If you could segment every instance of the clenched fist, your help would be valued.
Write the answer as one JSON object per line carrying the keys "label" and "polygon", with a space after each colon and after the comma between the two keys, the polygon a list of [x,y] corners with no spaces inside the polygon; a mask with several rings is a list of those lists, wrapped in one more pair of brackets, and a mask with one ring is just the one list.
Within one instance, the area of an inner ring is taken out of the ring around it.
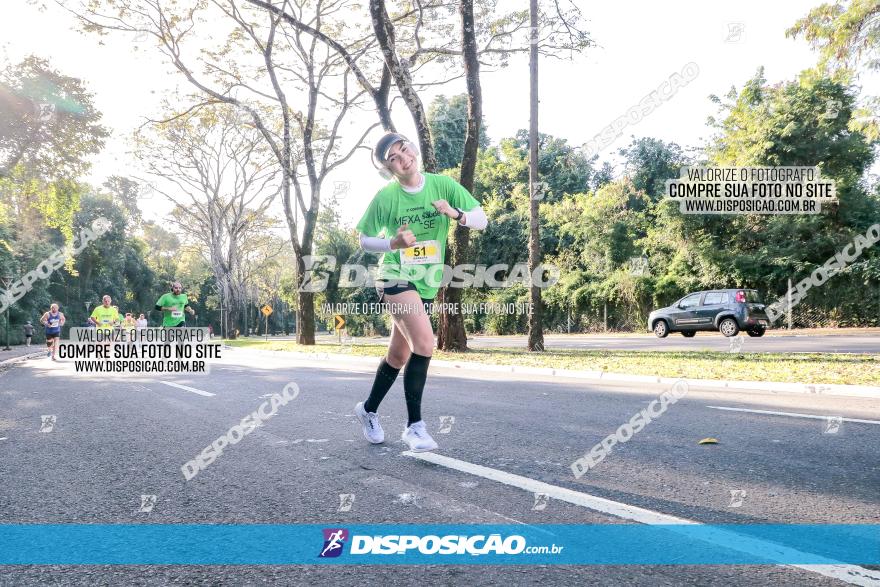
{"label": "clenched fist", "polygon": [[413,245],[417,241],[412,231],[408,229],[408,224],[405,224],[398,229],[397,234],[391,241],[391,248],[396,249],[407,248]]}
{"label": "clenched fist", "polygon": [[451,218],[453,218],[457,215],[457,211],[451,206],[450,206],[449,202],[443,199],[432,202],[432,204],[439,213]]}

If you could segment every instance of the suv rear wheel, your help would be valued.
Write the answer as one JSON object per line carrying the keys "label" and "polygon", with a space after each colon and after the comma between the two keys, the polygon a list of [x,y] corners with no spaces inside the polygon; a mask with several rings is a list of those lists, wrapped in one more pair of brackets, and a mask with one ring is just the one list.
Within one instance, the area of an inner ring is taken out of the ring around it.
{"label": "suv rear wheel", "polygon": [[767,329],[759,327],[747,331],[747,334],[751,337],[760,337],[764,335]]}
{"label": "suv rear wheel", "polygon": [[654,325],[653,330],[654,334],[659,338],[665,338],[669,333],[668,323],[664,320],[658,320]]}
{"label": "suv rear wheel", "polygon": [[720,332],[726,337],[735,337],[739,332],[739,328],[735,318],[728,317],[721,320],[718,327]]}

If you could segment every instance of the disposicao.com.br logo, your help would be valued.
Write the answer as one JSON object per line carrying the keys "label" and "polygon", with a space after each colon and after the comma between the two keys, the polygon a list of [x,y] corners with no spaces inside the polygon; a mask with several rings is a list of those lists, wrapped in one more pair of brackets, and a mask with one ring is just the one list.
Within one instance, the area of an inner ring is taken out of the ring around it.
{"label": "disposicao.com.br logo", "polygon": [[[494,533],[487,535],[483,534],[469,535],[422,535],[408,534],[366,535],[355,534],[351,536],[349,555],[470,555],[474,556],[487,555],[553,554],[560,554],[564,547],[555,545],[543,546],[528,546],[525,537],[518,535],[509,535],[504,537],[500,534]],[[342,554],[344,545],[349,537],[348,529],[323,529],[324,541],[319,558],[336,557]]]}

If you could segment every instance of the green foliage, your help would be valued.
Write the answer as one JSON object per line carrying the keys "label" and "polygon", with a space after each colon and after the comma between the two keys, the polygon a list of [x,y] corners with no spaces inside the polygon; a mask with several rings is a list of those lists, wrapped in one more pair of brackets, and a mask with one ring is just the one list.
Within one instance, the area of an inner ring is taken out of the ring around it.
{"label": "green foliage", "polygon": [[137,200],[142,188],[138,183],[130,178],[115,175],[110,177],[103,183],[103,187],[126,212],[128,217],[128,223],[133,227],[137,225],[141,222],[141,213],[138,207]]}
{"label": "green foliage", "polygon": [[678,177],[680,168],[688,163],[678,144],[672,143],[667,144],[661,140],[652,138],[642,138],[634,140],[627,148],[621,149],[620,154],[626,159],[625,170],[633,185],[634,189],[645,192],[654,204],[665,196],[665,183],[667,179]]}
{"label": "green foliage", "polygon": [[32,56],[0,73],[0,171],[0,177],[7,175],[19,164],[24,165],[34,177],[46,180],[57,178],[73,179],[83,174],[89,167],[89,156],[100,151],[109,132],[99,124],[101,116],[92,103],[92,94],[87,91],[82,81],[62,74],[51,68],[47,61]]}
{"label": "green foliage", "polygon": [[[655,228],[644,240],[645,249],[651,251],[652,267],[658,270],[655,302],[664,305],[689,290],[716,287],[750,287],[759,289],[768,297],[775,297],[787,290],[789,277],[797,282],[880,218],[880,199],[866,192],[862,179],[874,159],[874,139],[852,128],[856,99],[854,89],[838,81],[806,72],[799,80],[769,85],[760,70],[739,92],[732,92],[721,106],[721,118],[713,123],[717,133],[708,149],[710,164],[737,166],[819,166],[823,177],[835,180],[839,204],[827,205],[818,215],[770,216],[749,215],[727,216],[680,215],[674,205],[666,203],[655,208]],[[843,301],[861,301],[876,308],[876,297],[864,290],[866,270],[856,265],[850,274],[839,275],[808,298],[808,304],[828,310],[842,305]],[[877,263],[877,251],[869,251],[861,262],[872,265]]]}
{"label": "green foliage", "polygon": [[[594,171],[591,162],[565,139],[539,133],[538,142],[539,146],[538,165],[539,179],[547,184],[543,189],[543,202],[552,202],[562,199],[568,194],[582,193],[587,190]],[[515,138],[510,141],[507,148],[503,150],[504,154],[516,160],[516,166],[520,173],[517,179],[525,185],[528,181],[528,131],[519,129]]]}
{"label": "green foliage", "polygon": [[[788,287],[788,280],[800,280],[880,218],[880,200],[862,181],[874,160],[875,137],[857,124],[859,115],[854,88],[839,80],[808,71],[793,81],[769,85],[760,71],[739,90],[732,90],[724,100],[717,98],[721,114],[710,122],[715,133],[705,150],[708,159],[701,164],[737,166],[819,166],[824,177],[835,181],[839,201],[816,215],[780,216],[746,215],[705,216],[680,214],[677,204],[665,200],[665,180],[679,177],[681,166],[694,164],[678,145],[653,138],[637,138],[619,153],[624,157],[623,176],[613,180],[611,166],[606,164],[597,172],[559,139],[541,136],[541,180],[548,184],[541,206],[541,233],[544,260],[561,268],[560,282],[544,291],[546,328],[564,331],[570,310],[581,328],[601,324],[607,309],[609,327],[643,328],[649,310],[667,305],[689,291],[719,287],[747,287],[759,289],[766,297],[776,297]],[[527,258],[527,137],[522,133],[480,153],[475,186],[489,217],[489,228],[476,236],[477,261],[484,264],[525,262]],[[880,279],[880,254],[873,249],[804,302],[837,318],[841,324],[876,324],[876,285]],[[647,257],[648,272],[633,271],[631,259]]]}
{"label": "green foliage", "polygon": [[[498,263],[511,265],[527,261],[529,204],[528,181],[528,148],[527,133],[521,130],[515,138],[503,139],[499,146],[480,151],[476,172],[474,195],[481,202],[489,220],[488,228],[472,236],[477,263],[489,266]],[[593,173],[592,164],[564,140],[547,135],[540,135],[539,171],[541,182],[542,207],[568,201],[576,194],[585,192]],[[559,249],[561,237],[552,221],[542,224],[542,246],[545,252]]]}
{"label": "green foliage", "polygon": [[772,281],[815,267],[851,238],[854,232],[863,231],[876,220],[880,211],[877,199],[866,194],[861,179],[874,160],[873,141],[851,128],[855,99],[854,90],[831,79],[806,76],[797,81],[768,86],[760,71],[744,88],[734,101],[722,107],[727,116],[716,126],[720,132],[709,152],[713,163],[721,165],[789,165],[818,166],[823,176],[836,181],[839,204],[829,206],[818,215],[692,219],[691,226],[697,230],[697,237],[711,233],[715,236],[716,263],[729,266],[744,285],[763,286],[775,292],[780,288]]}
{"label": "green foliage", "polygon": [[[331,197],[322,206],[317,224],[314,255],[330,255],[336,259],[337,269],[344,264],[359,266],[361,271],[367,271],[370,267],[378,264],[378,257],[361,249],[356,229],[343,224],[339,214],[338,203],[335,197]],[[315,294],[316,310],[320,310],[321,304],[354,303],[367,304],[376,303],[378,299],[374,287],[340,287],[340,279],[355,281],[357,274],[343,275],[337,270],[330,278],[326,291]],[[349,334],[356,336],[371,334],[388,334],[390,330],[390,322],[384,315],[352,314],[345,317],[346,323],[345,327]],[[323,316],[325,324],[329,326],[334,316]]]}
{"label": "green foliage", "polygon": [[[468,115],[468,103],[466,94],[460,94],[448,99],[443,95],[438,96],[430,105],[427,114],[428,122],[435,151],[438,169],[443,170],[459,167],[463,157]],[[478,144],[481,149],[486,149],[489,145],[485,122],[481,121],[480,131]]]}
{"label": "green foliage", "polygon": [[819,67],[826,71],[840,71],[846,75],[842,70],[853,69],[862,61],[868,70],[880,70],[880,21],[877,17],[880,12],[880,7],[875,0],[852,0],[819,5],[811,10],[808,15],[800,19],[786,32],[787,36],[794,37],[803,36],[814,48],[819,49],[820,56]]}
{"label": "green foliage", "polygon": [[849,124],[852,119],[856,95],[852,88],[830,79],[805,75],[798,81],[769,86],[763,76],[763,70],[759,70],[733,101],[722,105],[724,120],[714,126],[720,131],[710,149],[710,159],[720,165],[820,165],[824,175],[838,179],[858,179],[873,159],[871,144],[862,133],[852,131]]}
{"label": "green foliage", "polygon": [[[488,313],[483,321],[486,334],[522,334],[528,331],[527,314],[507,313],[500,312],[498,313]],[[490,290],[485,301],[490,304],[526,304],[529,300],[528,289],[521,284],[517,284],[511,287]]]}

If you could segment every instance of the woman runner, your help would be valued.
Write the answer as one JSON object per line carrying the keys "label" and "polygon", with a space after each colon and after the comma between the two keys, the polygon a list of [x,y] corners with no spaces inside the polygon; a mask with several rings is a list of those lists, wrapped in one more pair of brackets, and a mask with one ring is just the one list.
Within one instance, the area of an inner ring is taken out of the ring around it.
{"label": "woman runner", "polygon": [[427,308],[432,303],[442,280],[447,234],[451,219],[468,228],[480,230],[486,227],[487,219],[479,204],[466,189],[450,177],[420,172],[417,147],[399,133],[387,133],[378,141],[372,154],[374,164],[385,179],[394,179],[375,195],[357,226],[362,248],[367,251],[383,253],[376,287],[380,302],[386,303],[393,322],[388,352],[379,365],[369,397],[354,407],[367,441],[376,444],[384,442],[384,434],[376,411],[403,367],[405,396],[408,420],[401,437],[413,452],[433,451],[439,447],[428,432],[421,415],[421,400],[434,344],[434,335]]}

